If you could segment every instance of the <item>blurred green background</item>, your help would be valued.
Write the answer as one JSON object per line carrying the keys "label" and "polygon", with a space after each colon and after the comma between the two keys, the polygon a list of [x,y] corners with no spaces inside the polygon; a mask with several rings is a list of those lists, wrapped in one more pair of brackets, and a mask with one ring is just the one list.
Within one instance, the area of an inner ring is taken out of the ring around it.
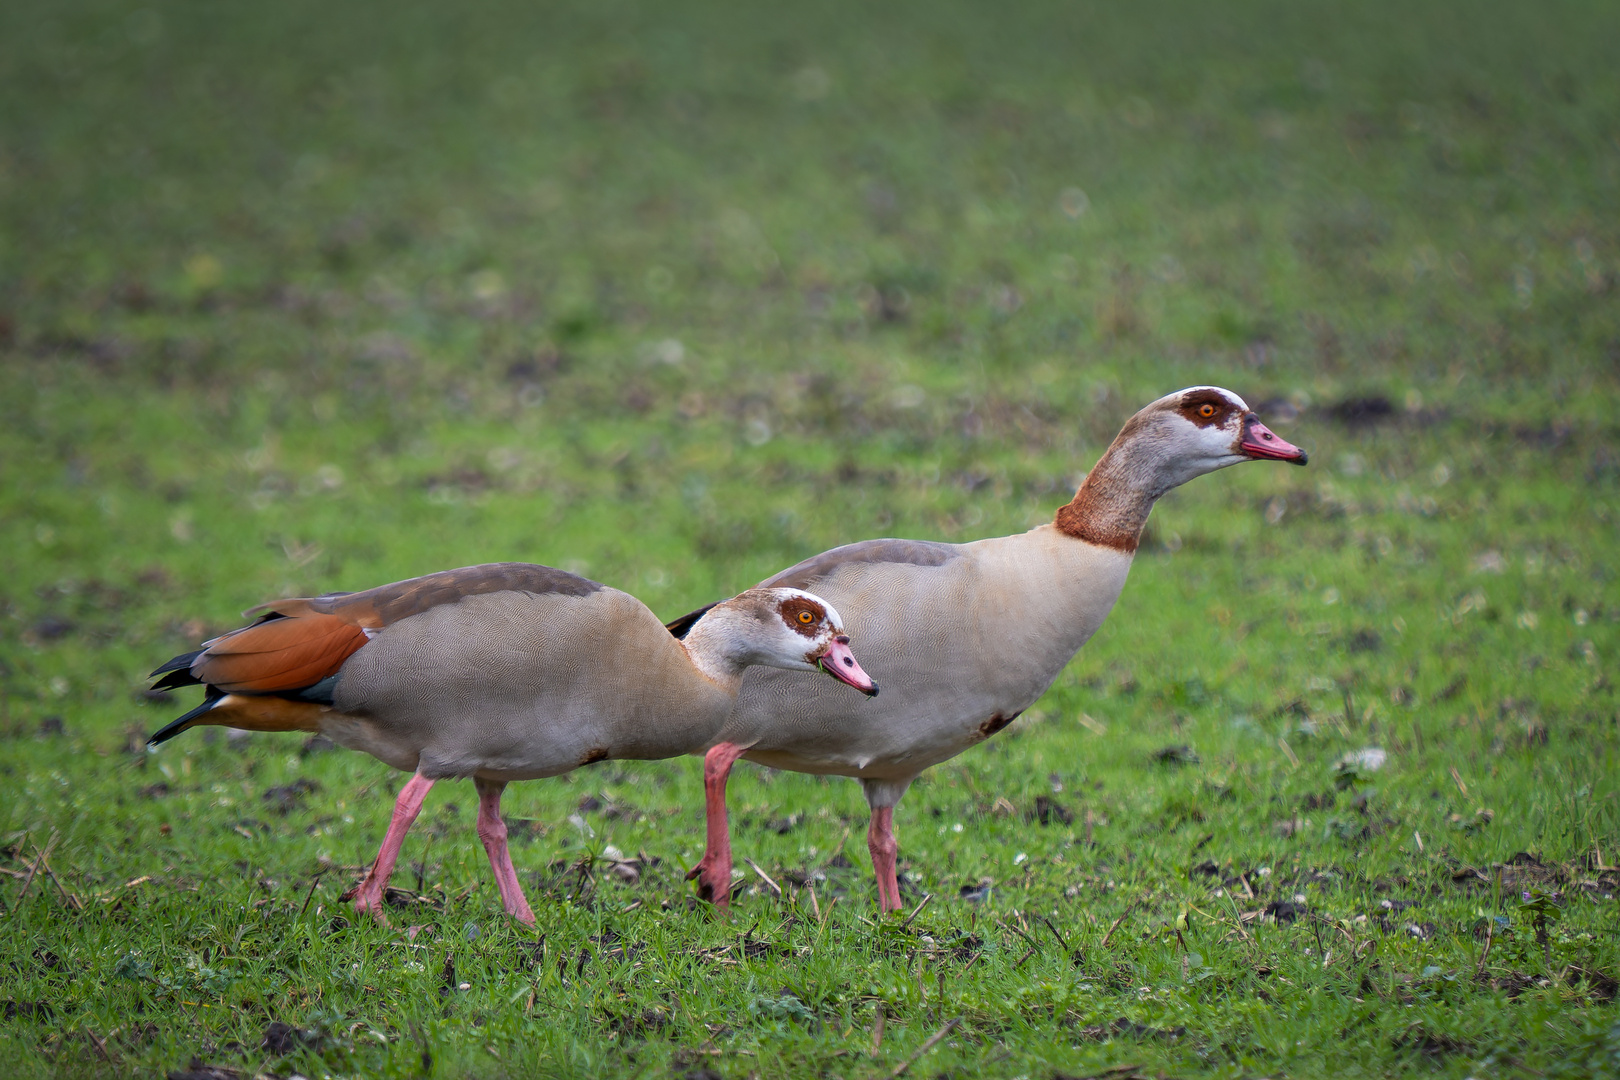
{"label": "blurred green background", "polygon": [[[1451,828],[1447,858],[1483,865],[1521,851],[1614,864],[1620,818],[1614,802],[1620,365],[1620,7],[1602,3],[825,4],[133,4],[68,1],[0,5],[0,727],[0,771],[22,792],[0,818],[14,838],[59,830],[85,890],[137,876],[148,849],[227,866],[238,838],[204,789],[240,761],[200,740],[173,797],[227,837],[153,840],[152,768],[122,750],[190,702],[142,700],[143,673],[267,598],[367,586],[481,560],[561,565],[636,594],[670,618],[834,544],[885,534],[962,541],[1046,522],[1133,410],[1195,382],[1230,386],[1313,457],[1308,470],[1251,465],[1196,482],[1161,503],[1120,608],[1034,715],[1054,717],[946,767],[967,785],[922,783],[897,818],[917,890],[940,891],[990,875],[1029,827],[992,811],[1048,791],[1047,773],[1104,777],[1098,844],[1177,853],[1139,872],[1157,888],[1210,824],[1215,859],[1276,859],[1294,831],[1272,829],[1348,749],[1390,748],[1391,835],[1322,834],[1323,863],[1358,843],[1394,865],[1444,868],[1405,833]],[[748,770],[736,782],[744,817],[831,806],[860,833],[856,789]],[[686,815],[618,842],[695,846],[697,772],[684,762],[614,776],[675,784],[636,798]],[[1474,1050],[1541,1023],[1480,991]],[[526,785],[508,805],[555,823],[578,801],[567,785]],[[326,778],[321,806],[386,769],[350,759],[302,766]],[[386,814],[375,798],[341,844],[343,861],[366,859]],[[1295,1053],[1230,1010],[1207,1024],[1243,1029],[1268,1069]],[[1148,753],[1168,742],[1197,746],[1204,771],[1150,772]],[[799,837],[742,834],[771,866],[805,860]],[[928,808],[974,823],[962,839],[922,842]],[[1588,1017],[1567,976],[1535,1016]],[[292,775],[276,745],[247,752],[264,786]],[[304,874],[324,841],[294,831],[278,850]],[[1322,1068],[1346,1037],[1323,1027],[1298,1044]],[[1381,1036],[1356,1065],[1375,1072],[1411,1053]],[[129,944],[111,927],[89,963],[109,970]],[[454,873],[480,876],[468,822]],[[851,909],[869,901],[865,870],[851,879]],[[741,990],[716,982],[717,1016]]]}
{"label": "blurred green background", "polygon": [[[744,6],[416,7],[18,4],[5,11],[0,192],[7,576],[19,584],[73,578],[120,586],[159,563],[174,581],[133,591],[194,615],[283,593],[502,557],[573,563],[668,610],[738,587],[830,543],[884,532],[974,538],[1044,520],[1132,410],[1178,385],[1228,383],[1280,424],[1326,456],[1316,473],[1252,469],[1177,497],[1196,506],[1344,483],[1389,494],[1456,445],[1453,473],[1495,487],[1523,458],[1569,480],[1567,498],[1602,500],[1614,473],[1616,104],[1607,6],[1500,7],[1470,18],[1447,6],[1023,6],[1001,14],[967,5],[765,12]],[[1342,449],[1391,431],[1361,474],[1339,468]],[[8,601],[25,619],[40,610],[25,584]]]}

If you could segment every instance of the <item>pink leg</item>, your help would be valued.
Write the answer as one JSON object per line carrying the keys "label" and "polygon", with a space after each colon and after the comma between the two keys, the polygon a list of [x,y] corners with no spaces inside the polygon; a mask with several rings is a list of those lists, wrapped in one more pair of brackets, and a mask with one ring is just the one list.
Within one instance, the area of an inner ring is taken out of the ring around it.
{"label": "pink leg", "polygon": [[435,781],[416,773],[405,785],[398,796],[390,824],[376,859],[355,895],[354,904],[357,912],[371,912],[380,921],[386,923],[383,906],[387,885],[407,833],[418,815],[426,795]]}
{"label": "pink leg", "polygon": [[527,925],[534,926],[536,921],[523,893],[511,860],[507,844],[507,829],[498,807],[506,783],[475,777],[475,783],[479,796],[479,808],[476,830],[488,854],[506,912]]}
{"label": "pink leg", "polygon": [[902,906],[898,886],[896,868],[898,845],[892,829],[893,806],[873,807],[869,824],[868,843],[880,894],[880,906],[883,911],[899,910]]}
{"label": "pink leg", "polygon": [[732,743],[720,743],[706,753],[704,774],[707,836],[705,855],[688,873],[687,880],[698,878],[698,896],[725,911],[729,906],[732,862],[725,796],[727,780],[735,762],[748,748]]}

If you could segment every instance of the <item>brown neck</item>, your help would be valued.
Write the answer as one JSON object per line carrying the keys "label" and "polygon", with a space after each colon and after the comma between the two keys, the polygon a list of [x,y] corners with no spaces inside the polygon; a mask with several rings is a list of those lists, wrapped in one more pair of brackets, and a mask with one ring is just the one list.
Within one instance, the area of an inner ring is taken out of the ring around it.
{"label": "brown neck", "polygon": [[1125,447],[1132,428],[1128,425],[1084,479],[1072,501],[1057,511],[1054,524],[1059,531],[1074,538],[1129,554],[1137,549],[1141,533],[1158,495],[1131,458]]}

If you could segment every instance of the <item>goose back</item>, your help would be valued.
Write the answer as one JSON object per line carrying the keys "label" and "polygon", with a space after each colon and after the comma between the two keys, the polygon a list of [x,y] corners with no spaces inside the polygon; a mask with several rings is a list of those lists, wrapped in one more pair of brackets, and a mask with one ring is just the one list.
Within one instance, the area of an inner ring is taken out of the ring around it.
{"label": "goose back", "polygon": [[700,749],[722,722],[731,705],[730,695],[695,669],[682,647],[637,598],[601,585],[582,595],[505,590],[474,594],[434,606],[384,628],[343,666],[322,731],[338,742],[433,778],[476,774],[490,779],[513,780],[555,775],[603,758],[662,758]]}

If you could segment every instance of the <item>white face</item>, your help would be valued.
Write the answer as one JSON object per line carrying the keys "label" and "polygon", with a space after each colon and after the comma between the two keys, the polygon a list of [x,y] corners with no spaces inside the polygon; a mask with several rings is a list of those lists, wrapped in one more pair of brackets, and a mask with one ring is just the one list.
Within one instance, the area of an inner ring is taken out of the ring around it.
{"label": "white face", "polygon": [[762,654],[761,663],[796,670],[818,670],[817,663],[833,644],[836,637],[845,635],[842,621],[835,609],[815,595],[797,589],[776,588],[757,590],[756,616],[761,625],[759,645]]}
{"label": "white face", "polygon": [[870,696],[877,693],[877,686],[854,659],[841,617],[829,603],[813,594],[795,588],[759,589],[744,595],[756,599],[754,610],[761,628],[755,663],[792,670],[822,671]]}
{"label": "white face", "polygon": [[1160,399],[1143,410],[1139,417],[1160,447],[1162,476],[1172,488],[1197,476],[1249,460],[1272,459],[1305,464],[1305,453],[1271,433],[1238,395],[1219,387],[1204,386],[1185,389]]}

